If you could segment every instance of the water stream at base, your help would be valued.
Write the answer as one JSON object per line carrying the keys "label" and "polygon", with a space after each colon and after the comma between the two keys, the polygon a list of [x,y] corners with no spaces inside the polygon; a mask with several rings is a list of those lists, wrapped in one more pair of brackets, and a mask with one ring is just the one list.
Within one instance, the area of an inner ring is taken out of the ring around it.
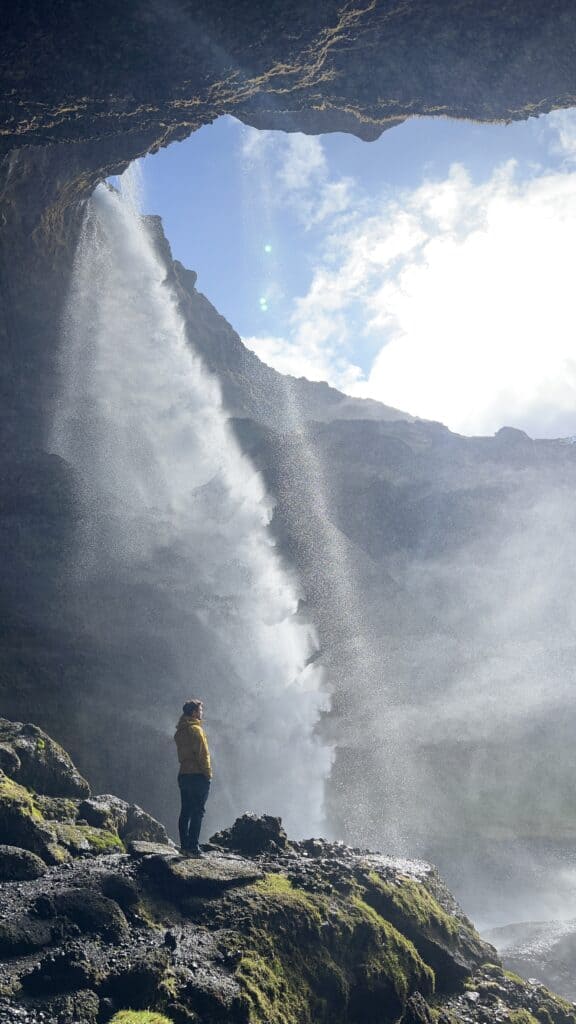
{"label": "water stream at base", "polygon": [[[168,739],[183,700],[192,695],[204,698],[215,765],[212,805],[217,825],[246,810],[280,814],[293,835],[318,834],[323,825],[323,788],[330,766],[330,751],[318,742],[313,730],[323,703],[320,669],[307,663],[314,648],[313,630],[297,616],[298,588],[278,559],[267,526],[272,511],[261,479],[234,439],[221,404],[219,389],[187,342],[185,323],[155,244],[153,221],[138,216],[130,179],[121,194],[100,185],[88,204],[63,329],[61,384],[50,448],[74,467],[79,481],[81,516],[69,569],[76,615],[93,641],[121,653],[117,663],[135,660],[142,674],[142,691],[129,694],[134,706],[134,759],[139,760],[138,727],[154,715],[156,729]],[[105,684],[114,699],[114,681]]]}

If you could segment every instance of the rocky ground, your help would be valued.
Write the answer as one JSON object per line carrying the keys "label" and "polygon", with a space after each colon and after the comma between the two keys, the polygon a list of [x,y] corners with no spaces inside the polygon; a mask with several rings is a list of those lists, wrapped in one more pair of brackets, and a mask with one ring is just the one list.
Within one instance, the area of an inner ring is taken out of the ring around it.
{"label": "rocky ground", "polygon": [[109,795],[94,797],[65,752],[37,727],[0,720],[0,879],[0,1024],[17,1022],[67,1024],[149,1024],[197,1022],[208,1024],[305,1024],[309,1022],[389,1022],[401,1019],[406,1024],[505,1024],[576,1024],[573,1005],[501,969],[494,948],[481,940],[432,867],[424,862],[400,860],[318,839],[289,843],[278,818],[243,816],[232,827],[212,837],[201,859],[183,858],[161,825],[139,808]]}

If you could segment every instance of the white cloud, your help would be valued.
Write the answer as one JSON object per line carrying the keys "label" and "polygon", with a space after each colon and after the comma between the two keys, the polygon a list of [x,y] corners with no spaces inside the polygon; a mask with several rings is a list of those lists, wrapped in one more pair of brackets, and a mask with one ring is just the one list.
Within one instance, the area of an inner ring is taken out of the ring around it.
{"label": "white cloud", "polygon": [[309,188],[311,184],[323,181],[327,174],[326,160],[321,140],[317,137],[300,134],[292,134],[285,137],[283,147],[284,151],[278,173],[278,180],[285,190],[301,191]]}
{"label": "white cloud", "polygon": [[304,335],[299,342],[291,342],[281,337],[269,335],[248,337],[243,339],[247,347],[255,352],[261,360],[284,374],[296,377],[305,377],[309,380],[328,380],[336,374],[343,388],[352,389],[362,374],[360,369],[351,364],[332,349],[315,344]]}
{"label": "white cloud", "polygon": [[322,140],[318,137],[299,133],[263,132],[250,128],[243,128],[240,150],[245,167],[252,179],[256,181],[259,194],[265,196],[267,205],[279,211],[289,207],[296,215],[301,224],[307,229],[329,220],[349,209],[352,201],[353,182],[350,178],[342,177],[331,180]]}
{"label": "white cloud", "polygon": [[552,142],[552,146],[553,150],[563,155],[570,164],[576,161],[576,111],[572,109],[553,111],[546,120],[548,128],[553,131],[555,138]]}
{"label": "white cloud", "polygon": [[[559,436],[576,433],[576,305],[572,298],[576,242],[576,177],[567,161],[576,155],[576,119],[572,111],[552,115],[553,146],[561,149],[561,166],[525,177],[513,161],[497,168],[487,182],[475,183],[465,168],[455,164],[444,181],[426,181],[412,193],[369,199],[356,194],[348,179],[342,187],[342,205],[335,204],[325,219],[331,228],[307,294],[297,300],[284,340],[276,337],[264,355],[261,343],[252,338],[248,344],[279,369],[290,366],[289,372],[325,380],[356,395],[374,398],[424,417],[439,420],[463,433],[492,433],[504,424],[519,426],[535,436]],[[356,364],[362,351],[377,351],[366,378],[361,381]],[[318,160],[315,173],[317,189],[324,173]],[[321,197],[317,193],[315,209],[320,209]]]}

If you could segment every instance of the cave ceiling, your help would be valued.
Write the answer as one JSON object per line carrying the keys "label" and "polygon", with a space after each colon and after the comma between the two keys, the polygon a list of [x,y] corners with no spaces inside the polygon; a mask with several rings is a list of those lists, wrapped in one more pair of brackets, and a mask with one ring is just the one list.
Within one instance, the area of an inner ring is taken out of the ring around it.
{"label": "cave ceiling", "polygon": [[77,147],[69,162],[71,177],[84,188],[136,157],[182,137],[226,113],[256,127],[311,132],[346,131],[368,140],[413,115],[439,115],[488,121],[509,121],[576,104],[576,10],[573,0],[358,0],[350,2],[295,0],[211,0],[195,4],[184,0],[103,0],[98,3],[31,1],[4,5],[0,17],[0,155],[21,147],[65,144]]}

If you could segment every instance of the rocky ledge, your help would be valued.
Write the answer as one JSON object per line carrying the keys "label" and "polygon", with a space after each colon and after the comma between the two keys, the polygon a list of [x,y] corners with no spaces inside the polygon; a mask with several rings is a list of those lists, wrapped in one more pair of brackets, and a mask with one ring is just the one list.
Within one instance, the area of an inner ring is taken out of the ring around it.
{"label": "rocky ledge", "polygon": [[574,1005],[501,969],[494,948],[482,941],[430,864],[401,860],[323,840],[289,841],[278,818],[243,815],[232,827],[213,836],[202,858],[183,858],[161,825],[139,808],[110,795],[94,797],[66,753],[37,727],[0,720],[0,830],[4,845],[0,847],[0,1022],[54,1022],[58,1024],[181,1024],[201,1021],[205,1024],[301,1024],[329,1022],[428,1024],[576,1024]]}

